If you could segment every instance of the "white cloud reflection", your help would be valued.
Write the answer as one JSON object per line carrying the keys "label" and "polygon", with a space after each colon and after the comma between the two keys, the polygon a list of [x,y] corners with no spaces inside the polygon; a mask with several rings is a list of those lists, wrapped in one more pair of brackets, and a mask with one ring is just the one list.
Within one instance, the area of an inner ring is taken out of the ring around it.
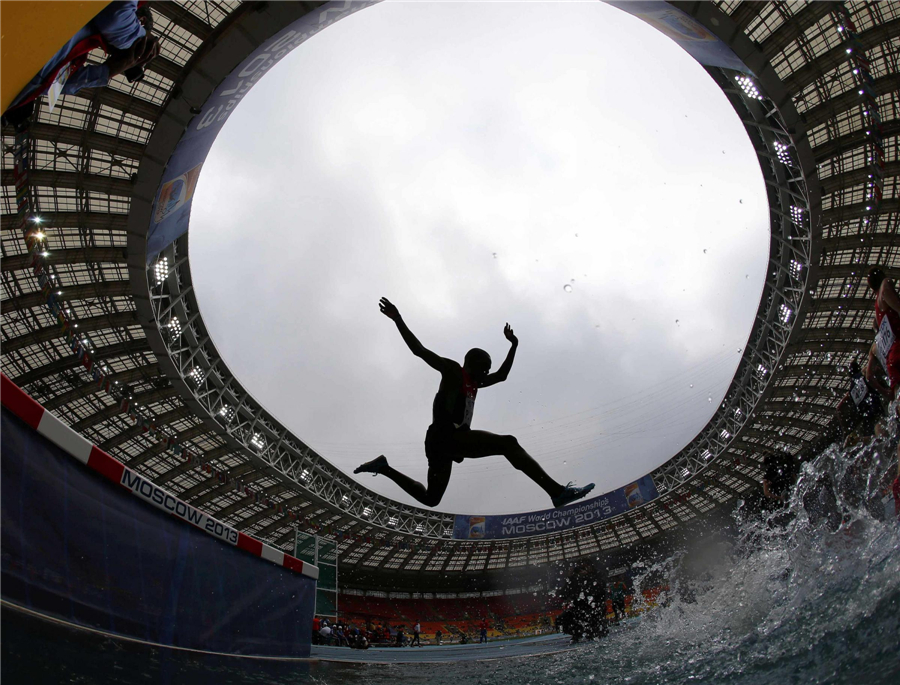
{"label": "white cloud reflection", "polygon": [[[509,348],[501,331],[508,320],[521,342],[509,381],[479,393],[473,428],[514,434],[558,481],[597,482],[598,493],[624,485],[667,460],[692,438],[712,414],[731,380],[758,306],[769,242],[765,191],[753,149],[734,111],[700,66],[676,45],[632,17],[602,4],[498,4],[383,3],[341,21],[290,54],[256,86],[229,120],[204,167],[195,196],[191,229],[191,267],[204,318],[223,357],[242,383],[289,428],[345,471],[384,452],[394,466],[424,481],[426,464],[422,445],[439,376],[410,354],[392,323],[378,312],[378,297],[389,296],[422,343],[439,354],[460,360],[473,345],[486,348],[498,367]],[[471,513],[493,513],[546,508],[548,498],[501,457],[458,464],[439,510]],[[364,477],[364,484],[399,501],[413,502],[385,478]]]}

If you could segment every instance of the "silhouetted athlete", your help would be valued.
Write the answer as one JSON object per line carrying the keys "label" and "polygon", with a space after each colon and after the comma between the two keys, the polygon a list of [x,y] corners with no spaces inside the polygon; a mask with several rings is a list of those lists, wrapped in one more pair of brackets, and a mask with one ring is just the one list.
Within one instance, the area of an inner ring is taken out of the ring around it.
{"label": "silhouetted athlete", "polygon": [[518,341],[507,322],[503,333],[511,345],[509,353],[498,371],[490,374],[491,359],[487,352],[476,347],[468,351],[462,366],[450,359],[440,357],[423,346],[404,323],[397,308],[383,297],[380,301],[380,311],[393,320],[412,353],[441,374],[441,382],[433,404],[433,421],[426,434],[425,451],[428,461],[427,487],[390,467],[384,455],[361,465],[353,472],[379,474],[388,477],[412,497],[427,506],[433,507],[439,504],[448,485],[453,462],[461,463],[463,459],[501,455],[541,487],[552,499],[554,507],[560,507],[583,497],[593,489],[594,483],[578,488],[571,484],[564,486],[552,479],[520,445],[514,436],[496,434],[470,428],[477,390],[506,380],[512,366]]}

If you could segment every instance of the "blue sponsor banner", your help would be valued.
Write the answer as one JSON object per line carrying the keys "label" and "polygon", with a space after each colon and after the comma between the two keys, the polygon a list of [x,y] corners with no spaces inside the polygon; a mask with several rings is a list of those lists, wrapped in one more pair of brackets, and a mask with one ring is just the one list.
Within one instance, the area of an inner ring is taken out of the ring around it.
{"label": "blue sponsor banner", "polygon": [[658,492],[651,476],[647,475],[632,483],[606,494],[561,508],[517,514],[482,516],[456,515],[454,525],[454,539],[496,539],[524,537],[562,531],[588,525],[624,513],[658,497]]}
{"label": "blue sponsor banner", "polygon": [[308,13],[264,42],[223,80],[190,123],[169,160],[154,202],[148,234],[148,263],[161,251],[188,230],[192,199],[202,166],[220,130],[232,112],[253,85],[287,54],[311,37],[340,19],[373,4],[379,0],[355,1],[346,0],[342,2],[330,2]]}
{"label": "blue sponsor banner", "polygon": [[[2,521],[0,581],[4,601],[74,624],[164,645],[230,654],[281,657],[309,656],[316,581],[234,547],[236,532],[190,507],[181,508],[160,489],[127,469],[118,487],[41,436],[4,408],[0,417],[2,456],[0,460],[0,517]],[[210,522],[222,527],[213,531]]]}
{"label": "blue sponsor banner", "polygon": [[640,19],[670,38],[702,65],[720,67],[753,75],[749,69],[725,43],[689,15],[665,1],[608,1],[607,3]]}

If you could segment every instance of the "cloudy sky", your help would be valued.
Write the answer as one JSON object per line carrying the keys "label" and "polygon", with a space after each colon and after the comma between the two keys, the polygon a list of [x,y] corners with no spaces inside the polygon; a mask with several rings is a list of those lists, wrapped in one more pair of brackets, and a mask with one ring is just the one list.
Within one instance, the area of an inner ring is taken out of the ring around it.
{"label": "cloudy sky", "polygon": [[[702,68],[672,42],[635,18],[601,3],[384,3],[343,19],[290,54],[251,91],[227,123],[203,168],[193,206],[190,243],[193,278],[205,320],[220,352],[242,384],[280,420],[333,464],[347,471],[383,453],[392,465],[424,481],[427,464],[422,446],[440,376],[408,351],[393,323],[378,312],[378,297],[390,297],[425,347],[460,361],[471,346],[487,349],[498,367],[509,349],[502,330],[508,321],[521,341],[509,381],[479,392],[472,428],[514,434],[557,481],[596,482],[598,493],[621,487],[669,459],[702,428],[727,390],[757,309],[766,267],[768,228],[763,181],[750,143],[735,113]],[[547,508],[551,503],[541,490],[499,456],[457,464],[440,510],[461,513],[499,513]],[[366,475],[360,481],[388,497],[415,503],[388,479]]]}

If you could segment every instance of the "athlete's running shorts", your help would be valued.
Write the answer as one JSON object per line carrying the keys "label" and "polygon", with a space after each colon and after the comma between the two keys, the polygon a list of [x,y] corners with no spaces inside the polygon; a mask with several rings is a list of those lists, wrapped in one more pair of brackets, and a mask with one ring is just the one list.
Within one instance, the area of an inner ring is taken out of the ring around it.
{"label": "athlete's running shorts", "polygon": [[433,424],[427,430],[425,441],[425,452],[429,462],[438,462],[450,460],[460,464],[465,457],[460,456],[456,446],[458,432],[469,431],[467,427],[458,428],[451,426],[444,426]]}

